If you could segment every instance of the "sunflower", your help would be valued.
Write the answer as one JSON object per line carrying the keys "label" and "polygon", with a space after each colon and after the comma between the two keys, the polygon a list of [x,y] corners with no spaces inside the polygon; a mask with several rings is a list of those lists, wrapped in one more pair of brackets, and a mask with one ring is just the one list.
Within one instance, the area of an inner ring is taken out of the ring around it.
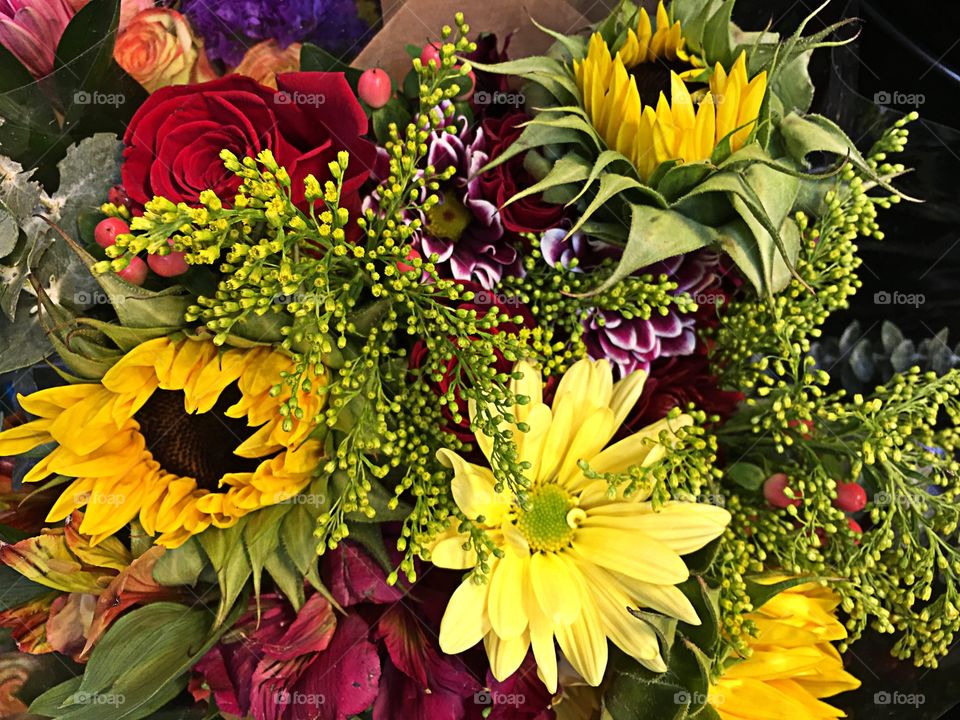
{"label": "sunflower", "polygon": [[[288,499],[301,491],[310,480],[321,456],[320,443],[310,438],[314,426],[307,420],[284,419],[280,406],[292,397],[288,389],[275,396],[272,388],[281,382],[281,373],[294,369],[291,357],[269,347],[221,350],[207,339],[171,339],[163,337],[142,343],[119,360],[98,383],[76,384],[42,390],[20,400],[24,409],[39,419],[0,433],[0,454],[19,454],[53,442],[56,446],[28,472],[24,481],[40,481],[53,474],[74,478],[49,512],[48,522],[63,520],[79,507],[87,506],[80,530],[98,544],[136,518],[161,545],[174,548],[210,526],[229,527],[250,511]],[[313,418],[322,407],[322,393],[297,396],[304,418]],[[324,383],[322,371],[312,378],[313,386]]]}
{"label": "sunflower", "polygon": [[[494,676],[502,680],[517,670],[531,645],[541,677],[552,692],[558,686],[555,638],[569,663],[592,686],[600,684],[608,658],[607,638],[653,671],[666,670],[654,629],[627,609],[643,606],[696,625],[700,622],[691,603],[676,586],[688,578],[688,569],[680,556],[697,550],[721,534],[730,517],[724,509],[709,505],[669,502],[656,511],[643,493],[609,495],[607,481],[587,479],[579,464],[583,460],[597,473],[620,473],[633,466],[649,466],[665,455],[659,434],[690,423],[690,417],[662,421],[607,447],[640,395],[646,375],[637,371],[614,385],[609,362],[582,360],[573,365],[560,381],[552,407],[543,403],[540,373],[524,361],[516,365],[521,379],[513,381],[513,391],[530,399],[512,409],[513,420],[527,426],[526,433],[513,428],[520,459],[531,464],[526,472],[530,487],[523,504],[513,494],[496,492],[491,468],[471,463],[450,450],[439,450],[438,457],[454,470],[451,494],[465,516],[480,525],[503,554],[490,559],[488,581],[480,584],[468,576],[451,597],[440,626],[440,647],[449,654],[461,653],[483,639]],[[465,569],[477,566],[477,554],[463,550],[469,536],[454,525],[432,546],[431,561],[442,568]],[[479,432],[476,441],[489,461],[494,457],[491,438]]]}
{"label": "sunflower", "polygon": [[781,592],[748,616],[758,627],[758,635],[749,641],[752,652],[748,659],[730,666],[711,689],[709,699],[722,720],[760,720],[776,717],[787,717],[798,720],[817,720],[844,716],[843,712],[819,699],[858,688],[861,682],[844,670],[840,654],[831,643],[846,637],[845,627],[837,620],[835,611],[840,601],[834,591],[808,582]]}
{"label": "sunflower", "polygon": [[718,144],[729,135],[732,152],[742,147],[755,126],[767,87],[765,70],[750,80],[747,73],[745,52],[740,54],[729,73],[717,62],[706,87],[696,87],[696,80],[702,73],[697,59],[687,54],[679,22],[671,26],[662,2],[658,10],[657,31],[651,35],[649,17],[641,12],[639,30],[629,32],[625,43],[615,57],[599,32],[591,36],[586,57],[581,61],[574,61],[574,72],[587,116],[607,145],[630,160],[643,180],[648,180],[661,163],[671,160],[691,162],[709,159]]}

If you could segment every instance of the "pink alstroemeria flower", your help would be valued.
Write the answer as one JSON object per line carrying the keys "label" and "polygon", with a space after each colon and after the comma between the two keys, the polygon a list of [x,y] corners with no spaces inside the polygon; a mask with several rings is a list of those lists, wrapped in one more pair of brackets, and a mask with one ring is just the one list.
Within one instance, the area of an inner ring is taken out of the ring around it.
{"label": "pink alstroemeria flower", "polygon": [[0,0],[0,43],[19,59],[34,77],[39,78],[49,74],[53,70],[55,50],[66,26],[74,14],[74,9],[67,0]]}

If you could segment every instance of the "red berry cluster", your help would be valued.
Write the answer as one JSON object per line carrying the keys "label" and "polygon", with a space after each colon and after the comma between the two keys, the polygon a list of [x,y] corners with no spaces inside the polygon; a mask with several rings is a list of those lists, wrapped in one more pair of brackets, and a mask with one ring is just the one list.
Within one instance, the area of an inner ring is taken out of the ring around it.
{"label": "red berry cluster", "polygon": [[[189,269],[182,252],[171,251],[168,255],[148,255],[145,263],[140,257],[133,257],[127,267],[117,273],[121,278],[134,285],[142,285],[147,278],[148,268],[161,277],[170,278],[182,275]],[[119,217],[110,217],[99,222],[95,228],[94,235],[95,242],[102,248],[106,248],[115,244],[118,235],[127,234],[131,231],[128,223]]]}
{"label": "red berry cluster", "polygon": [[[789,477],[784,473],[774,473],[764,482],[762,489],[765,500],[773,507],[784,509],[791,506],[800,507],[803,501],[802,495],[789,487]],[[842,482],[837,484],[837,497],[833,502],[834,506],[846,513],[856,513],[862,511],[868,502],[866,492],[862,486],[855,482]],[[852,517],[847,517],[849,529],[857,534],[862,534],[862,529],[858,522]],[[817,528],[815,532],[824,545],[826,541],[826,534],[822,528]]]}

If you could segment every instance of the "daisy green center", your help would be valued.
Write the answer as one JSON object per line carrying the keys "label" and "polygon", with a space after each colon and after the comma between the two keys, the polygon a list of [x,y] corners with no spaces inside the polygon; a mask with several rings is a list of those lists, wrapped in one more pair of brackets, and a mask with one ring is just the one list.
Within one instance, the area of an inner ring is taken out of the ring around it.
{"label": "daisy green center", "polygon": [[441,194],[441,201],[426,212],[426,228],[430,235],[437,238],[454,242],[458,241],[469,225],[472,218],[470,212],[460,200],[456,198],[453,192],[448,191]]}
{"label": "daisy green center", "polygon": [[527,497],[526,508],[517,508],[516,526],[527,541],[532,551],[556,552],[569,545],[579,524],[584,516],[583,511],[578,508],[568,492],[558,485],[547,484],[531,491]]}

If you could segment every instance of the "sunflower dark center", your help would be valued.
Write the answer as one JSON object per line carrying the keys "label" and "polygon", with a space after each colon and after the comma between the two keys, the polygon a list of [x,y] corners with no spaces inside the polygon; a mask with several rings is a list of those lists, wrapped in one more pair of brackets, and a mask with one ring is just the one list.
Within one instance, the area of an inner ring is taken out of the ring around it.
{"label": "sunflower dark center", "polygon": [[240,458],[232,452],[251,432],[244,418],[236,419],[227,417],[224,412],[241,398],[240,393],[236,385],[231,385],[221,395],[216,405],[208,413],[188,414],[184,408],[184,394],[180,391],[157,390],[146,403],[134,416],[146,441],[147,447],[155,459],[167,472],[196,479],[199,486],[209,490],[216,490],[220,479],[225,473],[254,471],[261,460]]}
{"label": "sunflower dark center", "polygon": [[672,61],[659,59],[653,62],[639,64],[629,71],[636,81],[640,97],[644,106],[650,105],[656,107],[661,91],[669,101],[671,97],[670,88],[671,71],[680,74],[690,69],[690,64],[677,60]]}

